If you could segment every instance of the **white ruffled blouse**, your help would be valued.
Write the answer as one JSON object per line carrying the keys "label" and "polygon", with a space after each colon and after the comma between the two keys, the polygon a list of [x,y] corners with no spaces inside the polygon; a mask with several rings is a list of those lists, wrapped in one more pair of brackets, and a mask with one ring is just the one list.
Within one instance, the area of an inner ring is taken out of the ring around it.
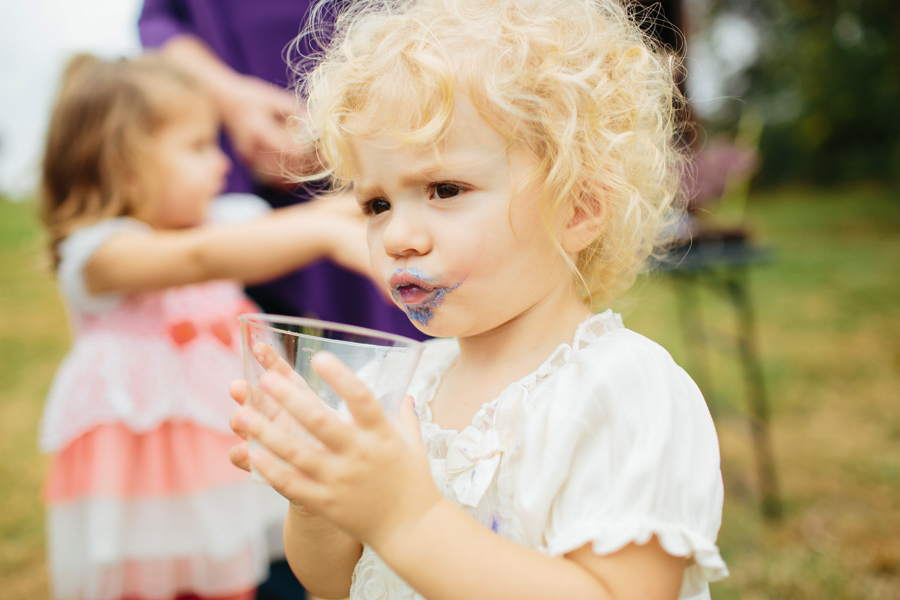
{"label": "white ruffled blouse", "polygon": [[[443,495],[502,537],[556,557],[590,543],[596,555],[613,553],[631,542],[642,544],[655,535],[667,553],[688,558],[680,599],[709,599],[708,583],[728,576],[716,544],[724,501],[717,435],[704,399],[696,385],[661,346],[623,327],[619,314],[607,311],[582,322],[571,345],[561,344],[536,371],[507,387],[496,399],[483,405],[469,426],[460,432],[442,429],[433,422],[429,403],[460,349],[454,339],[430,340],[411,386],[434,479]],[[351,600],[421,599],[367,546],[354,571]]]}

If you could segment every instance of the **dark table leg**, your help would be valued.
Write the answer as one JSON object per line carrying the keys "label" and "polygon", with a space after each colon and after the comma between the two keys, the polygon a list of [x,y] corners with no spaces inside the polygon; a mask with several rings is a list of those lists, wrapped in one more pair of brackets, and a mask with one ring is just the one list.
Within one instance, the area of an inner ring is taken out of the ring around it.
{"label": "dark table leg", "polygon": [[711,413],[715,417],[717,401],[712,384],[708,356],[708,340],[701,312],[698,290],[700,274],[696,272],[687,272],[673,275],[673,280],[675,284],[679,315],[686,347],[690,358],[690,371],[693,378],[703,393]]}
{"label": "dark table leg", "polygon": [[711,413],[715,416],[716,400],[707,353],[711,341],[702,318],[698,288],[705,283],[724,295],[724,299],[732,305],[737,319],[737,352],[743,373],[749,412],[749,422],[761,499],[761,510],[765,518],[775,521],[781,517],[782,509],[769,428],[769,409],[762,368],[757,346],[755,317],[748,290],[748,265],[739,263],[730,264],[706,265],[704,267],[669,271],[675,284],[679,315],[690,358],[692,375],[705,396]]}
{"label": "dark table leg", "polygon": [[765,517],[774,520],[780,519],[782,509],[776,472],[769,431],[769,410],[761,363],[758,352],[756,340],[755,319],[749,295],[747,291],[747,268],[741,265],[726,270],[725,283],[738,317],[738,350],[743,368],[748,399],[750,406],[750,425],[757,465],[762,501],[762,510]]}

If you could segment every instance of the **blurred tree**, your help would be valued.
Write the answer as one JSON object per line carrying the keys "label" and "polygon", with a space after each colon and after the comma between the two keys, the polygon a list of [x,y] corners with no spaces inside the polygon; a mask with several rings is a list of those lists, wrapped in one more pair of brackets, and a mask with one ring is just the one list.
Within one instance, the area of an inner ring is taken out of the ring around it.
{"label": "blurred tree", "polygon": [[[638,12],[642,29],[653,38],[682,65],[686,54],[686,33],[685,0],[634,0],[640,8]],[[680,98],[676,100],[676,105],[682,119],[691,125],[684,131],[682,141],[688,144],[692,144],[695,138],[693,124],[695,120],[690,103]],[[678,78],[677,83],[681,94],[686,98],[686,78],[687,74],[682,66],[676,74]]]}
{"label": "blurred tree", "polygon": [[[724,14],[740,16],[755,24],[760,37],[759,54],[756,63],[732,82],[732,91],[760,109],[766,115],[766,126],[760,145],[763,161],[759,182],[768,184],[795,181],[826,183],[873,181],[900,183],[900,3],[895,0],[706,0],[705,24]],[[731,103],[712,120],[713,127],[732,127],[739,117],[740,103]]]}

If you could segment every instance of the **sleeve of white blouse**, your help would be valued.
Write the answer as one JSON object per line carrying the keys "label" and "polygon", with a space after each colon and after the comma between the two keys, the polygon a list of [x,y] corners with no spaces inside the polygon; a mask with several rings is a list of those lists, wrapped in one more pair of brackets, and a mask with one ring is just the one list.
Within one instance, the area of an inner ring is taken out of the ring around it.
{"label": "sleeve of white blouse", "polygon": [[100,313],[113,309],[121,302],[125,294],[117,293],[92,294],[88,289],[84,273],[84,268],[99,248],[114,235],[124,232],[147,232],[152,231],[149,226],[137,220],[125,217],[104,220],[92,225],[76,230],[60,243],[60,261],[57,272],[60,291],[74,309],[92,313]]}
{"label": "sleeve of white blouse", "polygon": [[716,545],[723,504],[723,489],[718,442],[713,422],[699,389],[663,348],[636,333],[623,329],[605,334],[588,347],[575,352],[549,385],[553,400],[544,419],[546,437],[538,451],[544,456],[525,459],[522,499],[533,502],[532,510],[547,510],[543,536],[547,553],[558,556],[590,542],[596,555],[610,554],[630,543],[644,544],[655,534],[666,552],[691,559],[684,585],[695,588],[728,575]]}
{"label": "sleeve of white blouse", "polygon": [[270,212],[272,208],[266,201],[256,195],[245,193],[229,193],[217,197],[209,206],[206,220],[211,223],[228,224],[245,222],[262,216]]}

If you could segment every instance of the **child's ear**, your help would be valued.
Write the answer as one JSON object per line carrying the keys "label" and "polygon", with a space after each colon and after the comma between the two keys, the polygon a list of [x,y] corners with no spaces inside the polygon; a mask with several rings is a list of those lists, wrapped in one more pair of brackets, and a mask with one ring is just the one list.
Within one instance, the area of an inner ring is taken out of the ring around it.
{"label": "child's ear", "polygon": [[586,248],[599,237],[605,224],[606,212],[604,204],[591,198],[586,198],[569,209],[564,229],[562,233],[561,245],[566,253],[575,254]]}

